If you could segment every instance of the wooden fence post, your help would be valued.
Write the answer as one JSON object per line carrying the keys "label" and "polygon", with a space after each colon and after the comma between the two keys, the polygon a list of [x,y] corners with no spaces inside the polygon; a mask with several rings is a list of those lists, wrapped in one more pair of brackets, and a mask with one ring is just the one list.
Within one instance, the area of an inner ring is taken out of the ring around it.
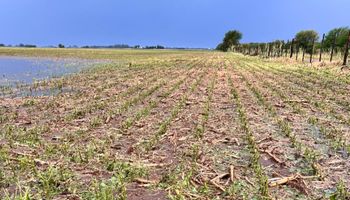
{"label": "wooden fence post", "polygon": [[298,60],[299,48],[298,44],[296,44],[296,60]]}
{"label": "wooden fence post", "polygon": [[323,34],[323,35],[320,48],[319,61],[320,63],[322,60],[323,46],[323,45],[325,37],[325,34]]}
{"label": "wooden fence post", "polygon": [[330,61],[331,63],[333,59],[334,49],[336,44],[337,34],[337,32],[334,37],[331,49],[331,54]]}
{"label": "wooden fence post", "polygon": [[279,53],[279,57],[283,56],[284,44],[285,46],[284,41],[282,41],[282,43],[280,47]]}
{"label": "wooden fence post", "polygon": [[293,39],[291,43],[290,52],[290,58],[294,57],[293,56],[294,46],[293,48],[295,40]]}
{"label": "wooden fence post", "polygon": [[312,63],[313,55],[314,51],[315,39],[313,39],[312,44],[310,55],[310,63]]}
{"label": "wooden fence post", "polygon": [[303,51],[302,56],[302,62],[304,62],[305,54],[305,48],[302,48]]}
{"label": "wooden fence post", "polygon": [[347,64],[347,60],[349,52],[350,40],[350,29],[349,32],[348,37],[345,48],[344,57],[343,65],[345,66]]}

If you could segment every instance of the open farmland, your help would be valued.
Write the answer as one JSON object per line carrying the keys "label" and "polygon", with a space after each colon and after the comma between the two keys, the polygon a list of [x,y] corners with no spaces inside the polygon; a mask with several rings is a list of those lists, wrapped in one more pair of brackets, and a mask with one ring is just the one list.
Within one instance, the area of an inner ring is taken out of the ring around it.
{"label": "open farmland", "polygon": [[0,55],[35,56],[70,58],[101,59],[110,61],[80,73],[37,83],[21,88],[30,91],[57,89],[63,92],[56,95],[31,97],[10,97],[6,94],[0,98],[0,199],[133,199],[341,199],[349,199],[350,177],[350,114],[350,75],[333,67],[318,67],[279,60],[271,60],[237,54],[201,51],[117,50],[99,50],[1,49]]}

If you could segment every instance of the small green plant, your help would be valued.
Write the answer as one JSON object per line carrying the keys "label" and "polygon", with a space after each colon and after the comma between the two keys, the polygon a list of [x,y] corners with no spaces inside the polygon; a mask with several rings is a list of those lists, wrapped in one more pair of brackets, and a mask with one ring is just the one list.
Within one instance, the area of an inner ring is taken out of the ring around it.
{"label": "small green plant", "polygon": [[313,125],[316,125],[318,123],[318,119],[316,117],[312,116],[310,118],[309,116],[308,123],[309,123]]}
{"label": "small green plant", "polygon": [[350,199],[350,193],[346,187],[343,181],[340,181],[337,185],[336,192],[335,192],[330,196],[330,200],[346,200]]}
{"label": "small green plant", "polygon": [[16,190],[19,192],[16,192],[16,193],[12,195],[6,192],[5,191],[5,195],[3,199],[4,200],[34,200],[34,197],[33,199],[29,188],[26,188],[24,191],[19,185]]}
{"label": "small green plant", "polygon": [[[0,187],[6,187],[8,184],[8,182],[5,175],[3,171],[0,171]],[[0,167],[2,167],[1,165]]]}
{"label": "small green plant", "polygon": [[90,188],[89,191],[84,193],[84,199],[89,199],[108,200],[112,199],[119,200],[127,200],[126,188],[126,184],[136,178],[145,177],[148,173],[145,167],[139,166],[135,166],[128,163],[116,161],[114,160],[106,164],[106,169],[109,171],[114,173],[112,178],[106,181],[95,181]]}
{"label": "small green plant", "polygon": [[78,109],[74,109],[73,112],[68,115],[67,114],[66,120],[70,120],[79,119],[84,117],[86,113],[84,110]]}
{"label": "small green plant", "polygon": [[192,168],[188,169],[187,170],[186,165],[187,164],[181,163],[172,169],[165,175],[162,178],[160,182],[159,186],[170,191],[169,195],[167,196],[172,200],[179,200],[186,199],[186,192],[188,195],[188,192],[194,193],[205,194],[209,191],[209,189],[206,183],[205,183],[203,187],[199,188],[199,190],[191,184],[192,177],[196,174],[194,174],[194,169]]}
{"label": "small green plant", "polygon": [[148,172],[146,168],[141,165],[132,165],[128,163],[117,161],[113,161],[109,163],[108,163],[106,168],[107,168],[108,171],[114,172],[114,176],[120,177],[125,181],[132,181],[134,178],[143,177],[147,176]]}
{"label": "small green plant", "polygon": [[24,107],[30,107],[35,105],[35,100],[33,99],[29,99],[25,100],[25,102],[23,104]]}
{"label": "small green plant", "polygon": [[95,117],[93,117],[90,122],[90,126],[91,128],[95,128],[101,125],[102,125],[103,122],[101,118],[97,116]]}
{"label": "small green plant", "polygon": [[116,177],[112,177],[111,179],[107,181],[97,182],[94,183],[92,191],[90,191],[84,195],[86,199],[111,200],[126,200],[127,198],[126,193],[126,189],[125,185],[121,180]]}
{"label": "small green plant", "polygon": [[234,181],[229,187],[226,192],[231,198],[238,199],[245,199],[247,200],[248,198],[249,187],[248,186],[245,182],[241,181]]}
{"label": "small green plant", "polygon": [[69,180],[73,178],[72,174],[68,169],[55,167],[50,167],[43,171],[34,170],[36,171],[34,171],[38,180],[38,188],[41,193],[42,197],[51,199],[52,197],[60,192],[64,191],[68,189]]}

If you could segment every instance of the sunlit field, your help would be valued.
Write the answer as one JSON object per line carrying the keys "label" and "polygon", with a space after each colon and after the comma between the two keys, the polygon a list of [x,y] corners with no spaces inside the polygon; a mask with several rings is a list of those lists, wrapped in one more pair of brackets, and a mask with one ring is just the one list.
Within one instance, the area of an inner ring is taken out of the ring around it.
{"label": "sunlit field", "polygon": [[[77,58],[104,61],[82,72],[35,83],[21,87],[3,87],[0,99],[0,199],[150,199],[346,199],[350,186],[350,74],[339,67],[306,64],[279,59],[266,59],[233,53],[225,53],[210,51],[148,50],[40,49],[0,48],[0,55],[54,58]],[[47,95],[32,95],[36,91],[57,91]],[[20,96],[22,90],[31,92]]]}

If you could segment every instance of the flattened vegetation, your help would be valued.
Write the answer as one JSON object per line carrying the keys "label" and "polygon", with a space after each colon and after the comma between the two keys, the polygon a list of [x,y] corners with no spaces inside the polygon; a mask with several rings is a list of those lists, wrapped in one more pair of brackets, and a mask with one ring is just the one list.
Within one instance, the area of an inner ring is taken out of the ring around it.
{"label": "flattened vegetation", "polygon": [[[37,84],[32,89],[49,89],[61,88],[63,92],[53,96],[33,97],[0,97],[0,199],[214,199],[315,199],[348,199],[350,184],[350,120],[349,75],[340,73],[335,70],[327,70],[238,55],[212,52],[184,52],[142,53],[138,51],[132,58],[132,52],[119,52],[123,62],[98,66],[90,71]],[[118,52],[96,52],[97,58],[114,57]],[[50,55],[56,52],[42,52],[30,52],[30,55]],[[85,54],[76,57],[86,57],[94,54]]]}

